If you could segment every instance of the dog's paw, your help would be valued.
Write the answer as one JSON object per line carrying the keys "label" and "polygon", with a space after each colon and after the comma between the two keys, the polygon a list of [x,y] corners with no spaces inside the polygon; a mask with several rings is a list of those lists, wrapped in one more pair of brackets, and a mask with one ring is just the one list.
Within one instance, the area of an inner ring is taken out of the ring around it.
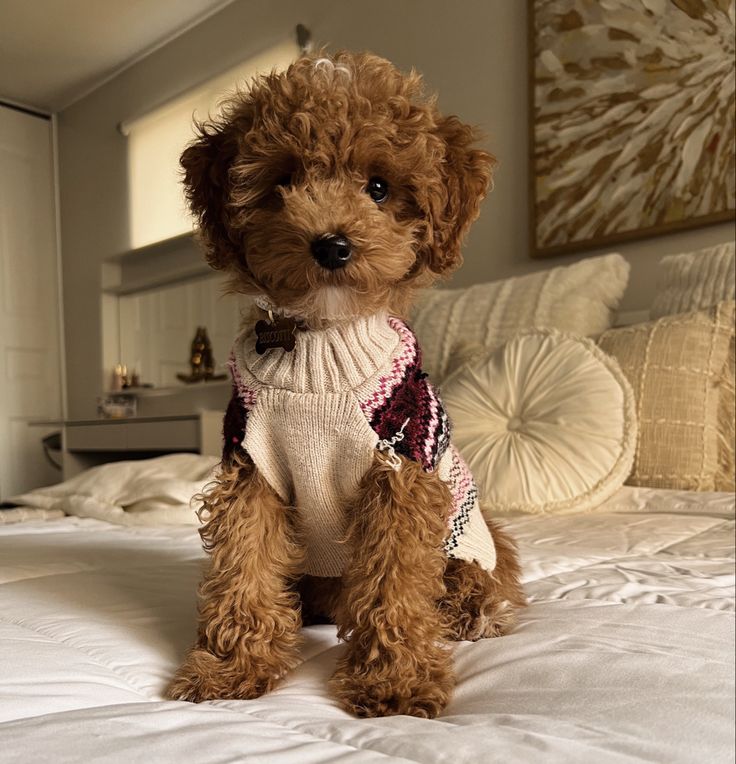
{"label": "dog's paw", "polygon": [[477,641],[481,639],[501,636],[509,632],[517,622],[517,610],[508,602],[495,602],[491,600],[487,600],[476,603],[465,603],[465,608],[459,612],[450,614],[448,620],[448,638],[454,641]]}
{"label": "dog's paw", "polygon": [[422,718],[434,718],[442,712],[449,700],[452,684],[452,679],[449,673],[439,672],[434,676],[421,677],[403,675],[398,670],[395,677],[388,679],[384,675],[380,680],[368,673],[354,671],[347,667],[340,667],[331,680],[331,688],[342,708],[360,718],[367,718],[398,715],[407,715]]}
{"label": "dog's paw", "polygon": [[269,691],[278,679],[278,675],[261,672],[257,673],[250,669],[241,661],[230,659],[221,659],[205,649],[195,647],[190,652],[167,689],[166,696],[170,699],[197,703],[208,700],[223,699],[251,699],[256,698]]}
{"label": "dog's paw", "polygon": [[368,718],[399,715],[407,715],[422,718],[434,718],[440,714],[449,700],[449,694],[438,687],[428,686],[413,688],[409,686],[398,688],[389,683],[371,684],[347,681],[343,678],[336,677],[338,685],[335,689],[336,696],[342,708],[360,718]]}

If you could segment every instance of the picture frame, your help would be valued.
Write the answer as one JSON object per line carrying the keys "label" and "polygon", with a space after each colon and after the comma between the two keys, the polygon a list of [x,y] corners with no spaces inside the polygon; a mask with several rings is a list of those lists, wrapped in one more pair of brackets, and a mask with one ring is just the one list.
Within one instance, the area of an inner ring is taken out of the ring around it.
{"label": "picture frame", "polygon": [[532,257],[544,257],[601,247],[736,219],[736,193],[734,175],[734,95],[728,78],[733,76],[734,27],[727,0],[606,0],[605,4],[586,0],[528,0],[529,191]]}

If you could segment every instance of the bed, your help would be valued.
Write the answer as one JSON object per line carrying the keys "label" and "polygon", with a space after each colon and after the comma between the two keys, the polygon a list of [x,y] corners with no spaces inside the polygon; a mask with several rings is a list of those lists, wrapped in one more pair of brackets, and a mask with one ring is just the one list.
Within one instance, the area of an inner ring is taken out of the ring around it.
{"label": "bed", "polygon": [[[17,498],[21,507],[0,513],[0,762],[272,762],[276,764],[396,762],[579,762],[583,764],[730,762],[734,760],[734,504],[733,481],[733,245],[663,259],[664,280],[651,312],[617,331],[610,323],[628,281],[628,264],[616,253],[501,282],[429,293],[412,319],[425,351],[424,365],[448,401],[477,370],[494,368],[494,353],[534,339],[522,330],[544,327],[598,339],[630,378],[631,388],[614,374],[615,389],[602,397],[592,372],[609,360],[553,366],[591,384],[589,399],[545,373],[546,409],[527,371],[502,364],[499,380],[484,379],[496,406],[505,384],[518,409],[523,392],[535,401],[524,411],[525,424],[545,425],[550,454],[571,431],[575,440],[572,476],[541,471],[554,461],[536,457],[525,467],[516,441],[516,472],[471,464],[477,478],[487,472],[486,498],[502,483],[508,495],[495,495],[494,507],[514,510],[501,518],[519,544],[529,606],[508,636],[453,646],[458,684],[447,710],[435,720],[400,717],[359,720],[342,711],[326,692],[327,681],[343,648],[330,625],[303,629],[303,661],[275,691],[257,700],[191,704],[164,700],[163,691],[196,635],[195,593],[203,560],[192,497],[212,477],[213,459],[187,453],[97,467],[63,484]],[[455,435],[460,442],[463,422],[484,449],[492,432],[476,432],[475,422],[508,430],[516,412],[465,410],[455,394]],[[610,449],[596,462],[605,418],[611,419]],[[588,360],[601,354],[580,339]],[[535,436],[528,445],[536,455],[543,441]],[[564,389],[573,409],[559,408]],[[575,416],[591,416],[572,432]],[[511,495],[523,488],[542,497]],[[630,421],[636,393],[637,422]],[[572,490],[571,500],[554,492]]]}
{"label": "bed", "polygon": [[435,721],[404,717],[358,720],[341,711],[326,692],[326,682],[342,649],[331,626],[304,628],[303,662],[275,692],[254,701],[222,701],[194,705],[163,700],[163,690],[195,634],[195,590],[203,558],[194,524],[118,524],[94,517],[64,516],[0,526],[0,760],[11,762],[237,762],[486,762],[732,762],[734,737],[733,495],[625,487],[594,512],[564,516],[510,516],[505,522],[519,542],[530,603],[513,633],[501,638],[454,646],[458,685],[447,711]]}

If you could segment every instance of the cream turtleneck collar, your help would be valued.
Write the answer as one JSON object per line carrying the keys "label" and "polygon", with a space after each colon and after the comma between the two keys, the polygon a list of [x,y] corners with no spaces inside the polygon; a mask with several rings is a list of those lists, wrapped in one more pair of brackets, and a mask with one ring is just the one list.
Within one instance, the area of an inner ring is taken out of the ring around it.
{"label": "cream turtleneck collar", "polygon": [[354,389],[387,364],[399,344],[399,334],[389,325],[387,313],[383,312],[361,317],[317,330],[296,331],[296,347],[290,353],[281,348],[270,349],[260,356],[255,349],[256,339],[254,326],[249,326],[236,340],[234,351],[236,363],[262,386],[288,390],[299,393],[335,393]]}

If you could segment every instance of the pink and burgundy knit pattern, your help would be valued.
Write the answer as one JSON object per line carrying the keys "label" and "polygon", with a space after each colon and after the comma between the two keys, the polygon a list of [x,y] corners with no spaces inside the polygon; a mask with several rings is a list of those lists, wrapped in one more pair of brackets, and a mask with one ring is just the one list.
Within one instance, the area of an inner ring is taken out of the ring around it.
{"label": "pink and burgundy knit pattern", "polygon": [[470,518],[470,514],[478,499],[478,493],[477,488],[469,468],[457,449],[451,445],[448,451],[447,456],[451,461],[447,482],[450,488],[453,500],[451,513],[448,522],[451,532],[445,544],[446,552],[452,556],[452,551],[458,547],[460,535]]}
{"label": "pink and burgundy knit pattern", "polygon": [[449,553],[458,546],[458,540],[469,519],[478,494],[471,472],[457,450],[450,446],[451,426],[441,400],[421,368],[421,350],[413,333],[405,323],[396,318],[390,318],[389,323],[400,336],[400,347],[393,359],[390,371],[379,379],[373,391],[358,401],[372,428],[381,440],[391,440],[408,420],[403,439],[394,445],[394,451],[421,464],[427,472],[437,469],[446,452],[451,463],[447,479],[453,498],[453,502],[448,522],[451,532],[446,542],[446,549]]}
{"label": "pink and burgundy knit pattern", "polygon": [[440,400],[431,384],[421,369],[421,352],[414,334],[400,319],[390,318],[389,322],[400,338],[399,348],[393,359],[389,372],[378,379],[375,389],[358,401],[372,428],[381,439],[389,440],[401,430],[405,422],[409,420],[404,432],[404,438],[393,447],[397,453],[421,464],[426,472],[436,469],[450,442],[450,424]]}
{"label": "pink and burgundy knit pattern", "polygon": [[233,382],[233,389],[231,398],[226,411],[223,423],[223,436],[224,436],[222,461],[226,464],[234,451],[240,448],[245,435],[248,413],[254,406],[256,402],[257,392],[244,384],[237,367],[237,363],[233,353],[231,353],[228,363]]}

